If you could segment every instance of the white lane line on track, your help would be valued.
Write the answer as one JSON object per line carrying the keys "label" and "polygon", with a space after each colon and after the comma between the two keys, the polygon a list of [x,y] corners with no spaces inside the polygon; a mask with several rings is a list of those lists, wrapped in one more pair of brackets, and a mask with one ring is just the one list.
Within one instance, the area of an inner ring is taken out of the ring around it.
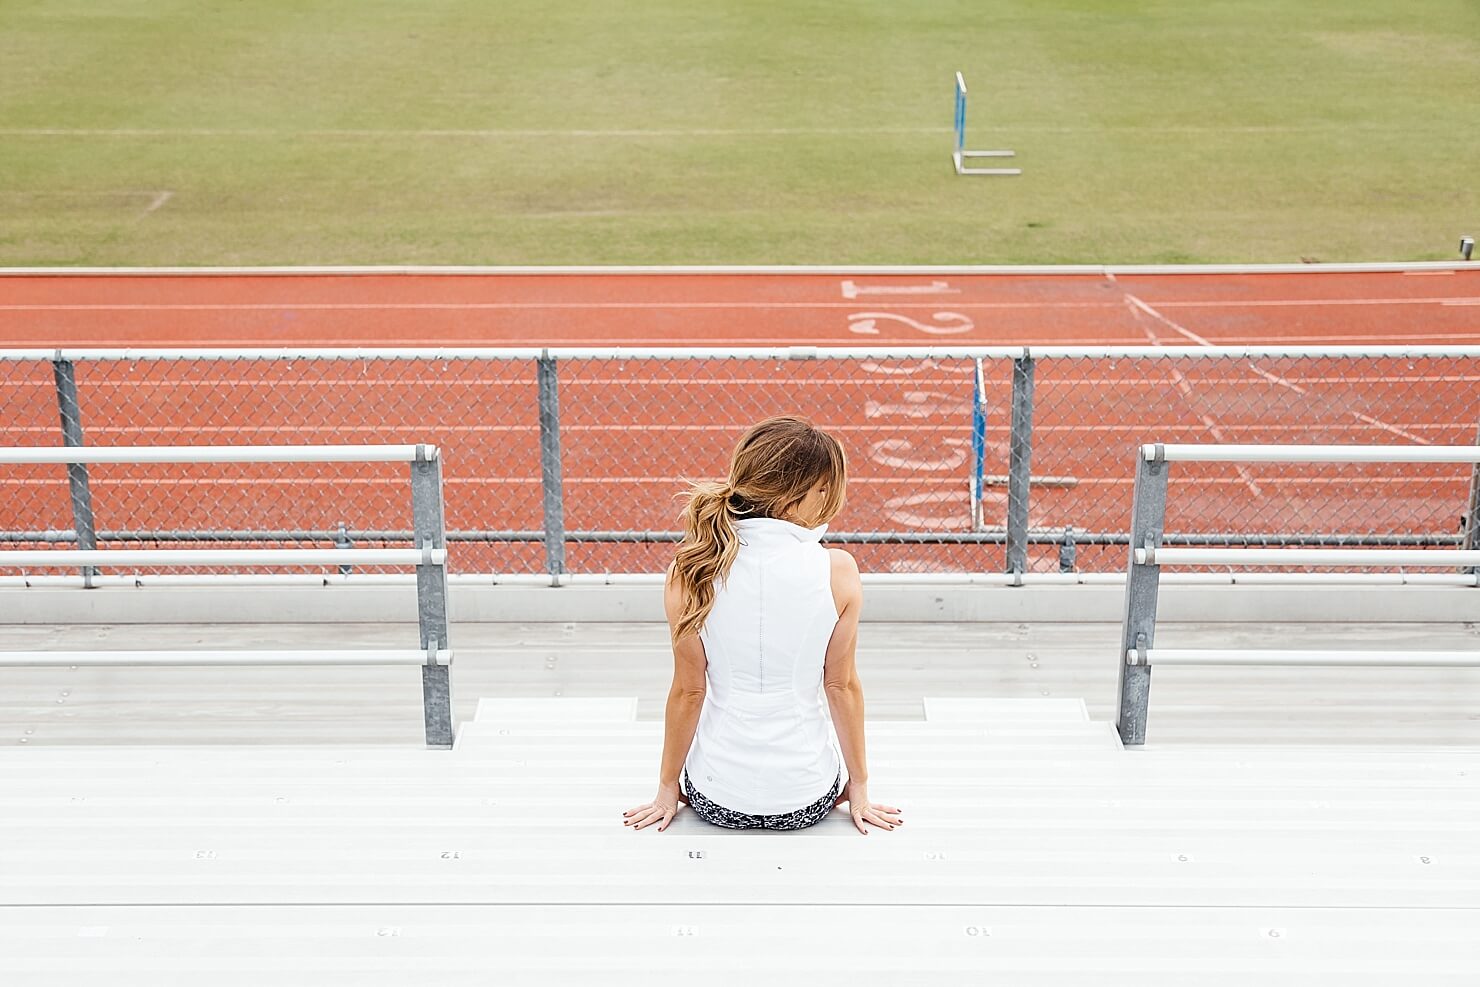
{"label": "white lane line on track", "polygon": [[[747,309],[842,309],[857,310],[859,304],[839,302],[550,302],[539,302],[407,303],[351,303],[281,302],[247,303],[52,304],[48,303],[9,304],[0,305],[0,311],[119,311],[352,310],[445,310],[590,309],[594,310]],[[1007,309],[1073,309],[1114,307],[1115,302],[989,302],[952,304],[953,308]],[[889,303],[890,308],[932,310],[940,309],[940,304]]]}
{"label": "white lane line on track", "polygon": [[[1127,294],[1126,299],[1132,305],[1133,310],[1138,309],[1155,318],[1191,339],[1203,345],[1212,345],[1206,340],[1162,315],[1133,295]],[[1366,423],[1400,436],[1416,443],[1425,445],[1432,444],[1413,433],[1356,411],[1350,411],[1353,416]],[[1286,388],[1302,395],[1308,395],[1307,389],[1291,382],[1280,376],[1264,370],[1250,361],[1247,366],[1255,373],[1267,381]]]}
{"label": "white lane line on track", "polygon": [[1361,343],[1371,343],[1375,340],[1401,340],[1404,344],[1413,345],[1440,344],[1435,341],[1452,340],[1465,340],[1480,341],[1480,333],[1422,333],[1410,335],[1388,334],[1361,335],[1347,334],[1290,336],[1280,335],[1277,344],[1272,344],[1269,336],[1236,336],[1222,337],[1217,340],[1217,345],[1251,345],[1255,346],[1286,345],[1302,343],[1325,344],[1340,341],[1353,341]]}
{"label": "white lane line on track", "polygon": [[[1187,403],[1217,442],[1226,444],[1223,434],[1211,417],[1196,409],[1192,389],[1185,376],[1174,366],[1168,367],[1175,385]],[[1159,337],[1144,320],[1143,314],[1156,314],[1145,304],[1127,294],[1125,300],[1133,318],[1146,336],[1156,346],[1164,345]],[[1241,463],[1234,463],[1235,469],[1252,494],[1257,497],[1261,496],[1260,488],[1247,468]],[[1173,326],[1181,332],[1180,327]]]}
{"label": "white lane line on track", "polygon": [[[298,478],[246,478],[227,480],[209,480],[185,478],[132,478],[110,482],[118,486],[254,486],[333,487],[348,485],[399,489],[405,484],[401,478],[370,479]],[[1415,485],[1428,486],[1446,481],[1402,475],[1398,476],[1328,477],[1272,477],[1261,481],[1272,487],[1339,486],[1344,490],[1371,485]],[[601,476],[565,478],[566,483],[595,484],[617,482],[683,484],[689,482],[690,477]],[[962,482],[956,477],[923,477],[855,478],[850,476],[849,482],[876,485],[894,484],[959,486]],[[443,478],[448,485],[499,484],[542,485],[542,477],[459,476]],[[1077,486],[1133,486],[1135,477],[1074,477]],[[1177,484],[1195,487],[1208,486],[1244,486],[1243,480],[1212,478],[1181,478]],[[55,481],[0,477],[0,489],[11,487],[25,488],[55,486]],[[1469,482],[1466,476],[1449,481],[1457,486]]]}
{"label": "white lane line on track", "polygon": [[1127,303],[1133,311],[1138,310],[1154,318],[1199,345],[1207,347],[1214,346],[1209,341],[1160,313],[1151,306],[1135,295],[1126,292],[1124,296]]}
{"label": "white lane line on track", "polygon": [[[117,435],[161,435],[209,433],[323,434],[323,427],[311,426],[89,426],[89,433]],[[742,432],[747,426],[742,423],[726,425],[672,423],[647,425],[562,425],[562,432]],[[865,432],[891,435],[902,432],[922,432],[931,435],[955,431],[950,424],[926,425],[902,422],[896,425],[870,424],[833,424],[825,426],[831,431]],[[1072,425],[1035,425],[1034,432],[1057,433],[1112,432],[1142,429],[1145,423],[1132,421],[1127,423]],[[1469,424],[1436,422],[1395,426],[1364,424],[1322,425],[1327,430],[1357,432],[1400,428],[1462,431],[1472,428]],[[538,432],[538,424],[524,425],[445,425],[438,428],[440,434]],[[1239,431],[1283,432],[1304,430],[1305,426],[1290,424],[1251,425],[1240,424]],[[384,433],[383,426],[336,426],[331,431],[336,434]],[[8,430],[14,434],[53,436],[57,429],[46,426],[21,426]],[[1168,432],[1188,431],[1195,426],[1173,425],[1165,427]]]}
{"label": "white lane line on track", "polygon": [[[1323,345],[1345,340],[1368,345],[1378,341],[1385,345],[1397,342],[1410,345],[1443,345],[1446,340],[1480,342],[1480,333],[1426,334],[1411,336],[1377,335],[1281,336],[1276,345],[1268,337],[1228,337],[1214,341],[1218,346]],[[259,347],[259,341],[233,339],[203,343],[197,338],[186,341],[162,342],[155,338],[148,340],[126,339],[90,339],[82,344],[63,344],[66,349],[157,349],[163,347]],[[1051,339],[1006,336],[993,342],[994,346],[1054,347],[1142,345],[1136,339],[1081,338]],[[673,337],[624,337],[619,340],[578,338],[567,341],[546,341],[540,344],[555,347],[586,348],[672,345]],[[713,342],[717,349],[800,345],[798,336],[784,337],[740,337]],[[526,347],[528,343],[429,337],[417,339],[417,345],[430,348],[443,347],[490,346]],[[289,347],[316,348],[394,346],[400,344],[384,341],[358,341],[346,343],[343,339],[310,339],[295,341]],[[56,339],[38,341],[7,341],[0,338],[0,351],[15,349],[56,349]],[[918,344],[918,337],[870,338],[880,346],[909,346]],[[820,355],[825,356],[829,345],[847,347],[849,343],[820,338],[805,345],[817,345]],[[776,362],[776,357],[747,358]]]}
{"label": "white lane line on track", "polygon": [[[1135,296],[1127,294],[1126,299],[1134,311],[1138,310],[1162,322],[1176,331],[1202,345],[1212,346],[1208,341],[1164,316]],[[1427,445],[1428,441],[1413,433],[1371,417],[1360,412],[1352,411],[1353,416],[1369,425],[1401,436],[1417,443]],[[1250,362],[1249,366],[1256,374],[1270,382],[1303,395],[1308,393],[1306,389],[1279,376],[1268,372]],[[1224,441],[1222,434],[1212,419],[1199,413],[1200,417],[1209,430],[1220,442]],[[1190,397],[1190,391],[1181,373],[1173,370],[1174,378],[1185,396]],[[1255,495],[1259,495],[1259,490],[1251,475],[1240,467],[1239,471]],[[1153,342],[1160,346],[1160,341],[1150,330],[1146,329]]]}
{"label": "white lane line on track", "polygon": [[1156,303],[1162,308],[1205,308],[1292,307],[1356,306],[1451,304],[1480,304],[1480,298],[1470,297],[1441,296],[1437,297],[1372,298],[1295,299],[1195,300],[1175,301],[1160,301]]}
{"label": "white lane line on track", "polygon": [[[1189,330],[1158,312],[1139,298],[1127,292],[1126,299],[1134,307],[1159,320],[1176,331],[1200,345],[1210,347],[1214,345],[1204,338]],[[1250,362],[1249,367],[1258,375],[1272,383],[1288,388],[1300,394],[1306,394],[1305,389],[1279,376],[1267,372]]]}
{"label": "white lane line on track", "polygon": [[[572,378],[561,382],[562,386],[688,385],[701,386],[766,385],[770,386],[823,385],[866,386],[887,382],[874,378],[668,378]],[[359,388],[390,387],[406,389],[408,377],[398,376],[367,380],[347,380],[286,382],[276,379],[194,378],[181,384],[194,388],[208,386],[231,387],[263,387],[277,392],[293,388],[315,389],[322,386]],[[1419,384],[1480,383],[1480,375],[1441,374],[1408,376],[1377,376],[1297,377],[1289,383],[1354,385],[1359,384]],[[1120,386],[1127,382],[1127,377],[1056,377],[1053,381],[1055,388]],[[530,382],[518,377],[489,379],[461,378],[448,382],[447,386],[468,387],[501,386],[527,388]],[[159,390],[169,380],[95,380],[89,386],[95,388]],[[0,389],[48,390],[53,386],[49,381],[0,379]],[[962,377],[950,378],[909,378],[911,384],[938,387],[961,386]],[[1241,376],[1202,377],[1204,383],[1212,385],[1238,385],[1246,382]],[[1010,386],[1006,380],[988,380],[1006,392]]]}
{"label": "white lane line on track", "polygon": [[[590,309],[594,310],[745,309],[855,309],[859,306],[845,302],[760,302],[738,301],[700,302],[558,302],[543,301],[537,302],[373,302],[351,303],[292,302],[235,303],[61,304],[46,303],[0,304],[0,311],[155,311],[348,310],[417,310]],[[1366,299],[1158,301],[1157,308],[1240,308],[1278,306],[1291,307],[1409,305],[1480,306],[1480,297],[1430,297],[1426,298],[1370,298]],[[1099,302],[952,302],[952,308],[1000,310],[1100,309],[1117,307],[1114,300]],[[889,302],[889,309],[938,309],[938,304]]]}
{"label": "white lane line on track", "polygon": [[[84,344],[62,344],[67,349],[158,349],[164,347],[234,347],[255,348],[264,345],[257,341],[233,339],[204,343],[198,338],[185,341],[161,342],[154,338],[149,340],[123,339],[88,339]],[[803,345],[817,345],[820,357],[827,358],[828,346],[851,348],[851,343],[833,338],[808,340],[795,336],[783,337],[736,337],[705,343],[717,349]],[[675,338],[671,337],[623,337],[619,340],[578,337],[571,340],[544,340],[538,345],[556,348],[594,348],[650,346],[672,346]],[[1139,344],[1132,340],[1107,340],[1103,337],[1056,340],[1051,343],[1029,338],[1013,339],[1009,337],[992,344],[1008,346],[1109,346]],[[419,337],[416,341],[417,347],[529,347],[529,343],[516,340],[504,342],[484,339]],[[310,339],[276,344],[279,349],[398,346],[396,341],[346,341],[342,339]],[[56,349],[56,339],[33,342],[16,342],[0,339],[0,349]],[[906,347],[919,345],[919,336],[870,337],[871,344]],[[780,358],[765,356],[744,359],[781,362]],[[715,360],[742,359],[715,356]],[[674,358],[683,361],[694,359],[686,356]]]}
{"label": "white lane line on track", "polygon": [[[271,435],[323,435],[325,430],[315,426],[204,426],[170,425],[166,426],[89,426],[88,433],[100,435],[180,435],[245,433]],[[596,425],[563,425],[562,432],[597,432],[640,433],[702,432],[741,433],[749,426],[743,423],[723,425],[676,423],[661,424]],[[896,425],[874,424],[826,424],[828,431],[857,432],[889,436],[905,433],[931,438],[960,431],[951,423],[925,424],[904,422]],[[539,433],[539,425],[439,425],[439,433],[466,435],[470,434]],[[385,428],[377,426],[336,426],[329,430],[333,434],[383,434]],[[7,430],[13,434],[53,436],[56,428],[23,426]],[[1095,425],[1083,427],[1091,430],[1123,430],[1140,426]],[[1079,431],[1077,426],[1039,426],[1042,431]]]}
{"label": "white lane line on track", "polygon": [[[131,487],[136,486],[273,486],[290,484],[295,487],[327,486],[332,488],[338,485],[401,488],[405,482],[401,477],[371,478],[319,478],[285,477],[216,479],[183,477],[149,478],[133,477],[100,480],[90,477],[91,485]],[[922,477],[911,475],[906,477],[849,477],[849,482],[870,485],[901,484],[915,485],[930,484],[963,487],[964,483],[960,477]],[[689,482],[689,477],[621,476],[567,476],[562,478],[565,484],[598,484],[614,482],[666,483],[681,484]],[[462,485],[479,483],[542,484],[541,476],[446,476],[443,482],[447,485]],[[0,478],[0,486],[41,487],[56,487],[57,481],[49,479]]]}

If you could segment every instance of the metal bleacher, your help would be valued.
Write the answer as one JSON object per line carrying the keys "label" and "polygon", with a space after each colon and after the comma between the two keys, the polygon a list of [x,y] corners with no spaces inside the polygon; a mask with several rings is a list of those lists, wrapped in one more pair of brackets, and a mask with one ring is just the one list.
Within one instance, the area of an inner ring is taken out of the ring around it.
{"label": "metal bleacher", "polygon": [[870,790],[906,807],[904,828],[859,835],[844,808],[802,832],[725,831],[681,810],[667,832],[623,828],[619,812],[651,784],[664,724],[636,721],[636,698],[480,699],[475,718],[460,725],[453,750],[331,747],[0,747],[0,983],[9,984],[312,983],[641,983],[708,970],[709,981],[846,984],[874,974],[901,983],[940,983],[994,973],[1015,984],[1278,983],[1469,983],[1480,966],[1479,768],[1475,749],[1128,748],[1077,699],[926,699],[924,722],[869,722]]}
{"label": "metal bleacher", "polygon": [[[667,831],[623,827],[621,813],[654,792],[666,724],[638,717],[639,695],[479,699],[473,717],[453,724],[445,688],[434,696],[456,733],[446,747],[427,724],[427,747],[383,743],[255,745],[56,742],[0,746],[0,984],[4,987],[309,984],[653,984],[681,978],[701,983],[852,984],[875,976],[899,984],[1124,985],[1472,985],[1480,980],[1480,745],[1144,744],[1150,667],[1193,655],[1206,664],[1310,662],[1298,650],[1160,648],[1154,643],[1158,566],[1204,557],[1159,547],[1160,514],[1139,512],[1120,647],[1104,651],[1121,667],[1113,720],[1092,720],[1084,698],[924,698],[922,720],[869,719],[866,730],[870,794],[904,808],[905,827],[859,834],[844,805],[816,826],[793,832],[720,829],[682,807]],[[423,644],[427,669],[446,640],[445,577],[435,572],[433,605],[418,605]],[[158,650],[126,664],[258,663],[264,656]],[[103,652],[21,651],[15,661],[56,672],[65,657]],[[622,642],[606,641],[587,656],[616,671]],[[308,650],[287,662],[307,664],[341,652]],[[919,683],[919,668],[891,668],[893,680]],[[1156,446],[1144,470],[1164,462],[1166,449]],[[324,628],[340,649],[354,636]],[[418,552],[443,543],[429,531]]]}

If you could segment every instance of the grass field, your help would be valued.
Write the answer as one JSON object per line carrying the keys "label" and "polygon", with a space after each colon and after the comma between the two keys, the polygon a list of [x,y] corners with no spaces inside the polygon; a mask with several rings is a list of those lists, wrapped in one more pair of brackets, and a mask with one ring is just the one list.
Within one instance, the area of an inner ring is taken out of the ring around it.
{"label": "grass field", "polygon": [[[705,263],[998,263],[1412,260],[1454,258],[1459,234],[1480,232],[1480,5],[1472,0],[1227,0],[1221,3],[962,0],[712,3],[590,0],[543,4],[457,0],[0,0],[0,265]],[[959,68],[972,88],[969,144],[1016,148],[1021,178],[956,177],[949,163],[952,73]]]}

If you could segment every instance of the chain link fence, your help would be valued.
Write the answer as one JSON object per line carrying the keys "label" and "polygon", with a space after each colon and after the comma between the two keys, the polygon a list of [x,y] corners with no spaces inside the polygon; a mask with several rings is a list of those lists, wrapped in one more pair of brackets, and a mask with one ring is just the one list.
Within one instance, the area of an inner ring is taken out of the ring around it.
{"label": "chain link fence", "polygon": [[[549,351],[194,353],[0,353],[0,445],[209,445],[428,442],[442,448],[451,572],[455,574],[655,573],[672,557],[685,480],[723,476],[733,444],[750,424],[773,414],[800,414],[841,437],[850,458],[848,500],[825,542],[852,550],[866,573],[1125,572],[1135,453],[1140,442],[1471,445],[1480,422],[1480,348],[1096,348],[1049,348],[1041,350],[715,351]],[[1,478],[0,547],[191,547],[210,542],[242,547],[407,547],[412,541],[405,475],[388,464],[279,464],[7,466]],[[1179,463],[1170,476],[1166,543],[1462,547],[1474,512],[1472,468],[1445,464]],[[75,570],[39,566],[28,575],[77,575]]]}

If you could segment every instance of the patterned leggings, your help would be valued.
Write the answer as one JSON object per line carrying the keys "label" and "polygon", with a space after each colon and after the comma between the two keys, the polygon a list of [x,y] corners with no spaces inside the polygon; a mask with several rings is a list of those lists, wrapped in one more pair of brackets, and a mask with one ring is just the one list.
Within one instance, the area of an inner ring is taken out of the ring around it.
{"label": "patterned leggings", "polygon": [[685,767],[683,777],[684,787],[690,806],[701,819],[714,825],[737,829],[760,828],[775,830],[801,829],[815,824],[829,814],[841,789],[841,772],[829,793],[807,807],[792,812],[766,815],[742,813],[716,804],[694,788]]}

